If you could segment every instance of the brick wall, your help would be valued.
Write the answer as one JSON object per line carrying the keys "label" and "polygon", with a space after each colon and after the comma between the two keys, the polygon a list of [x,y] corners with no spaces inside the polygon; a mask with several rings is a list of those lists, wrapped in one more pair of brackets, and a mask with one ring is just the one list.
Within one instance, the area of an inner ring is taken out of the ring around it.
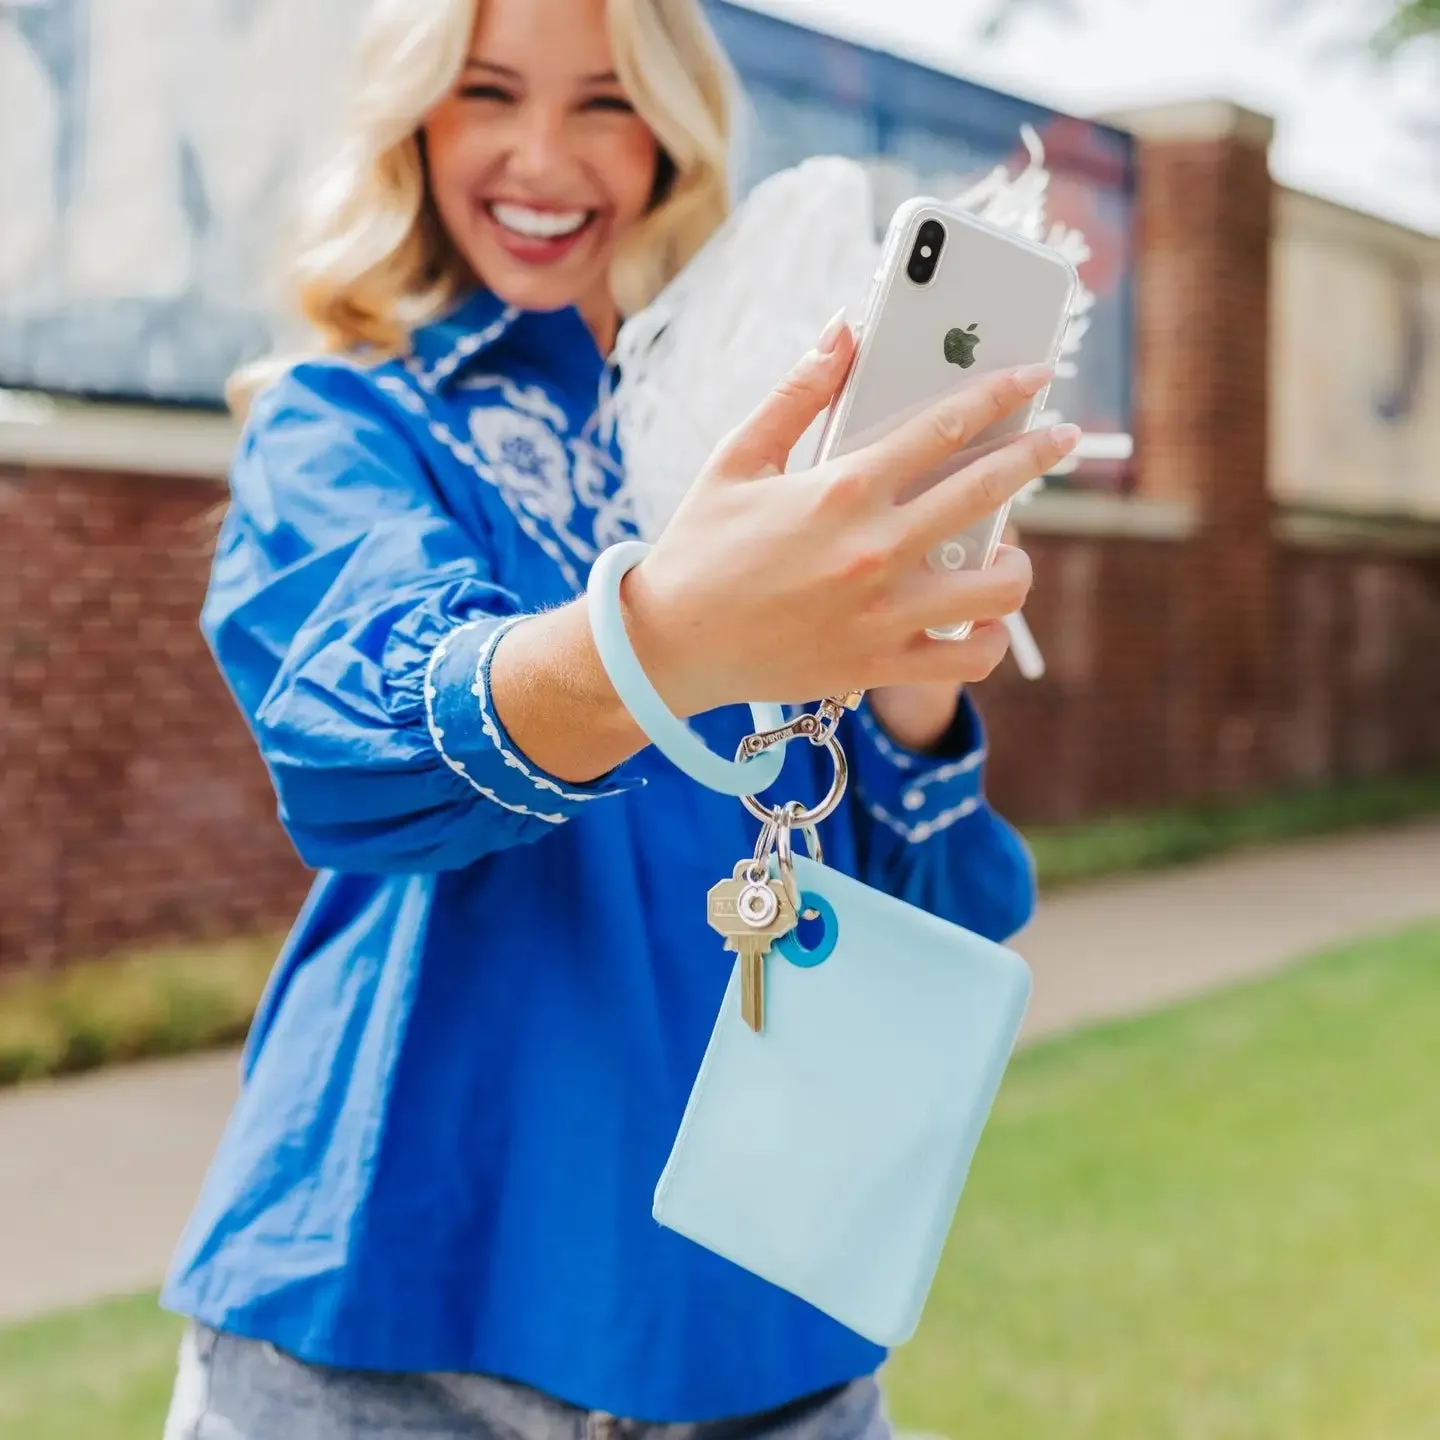
{"label": "brick wall", "polygon": [[1028,535],[1039,581],[1027,614],[1052,664],[1046,680],[1030,686],[1008,669],[991,684],[995,799],[1021,819],[1054,820],[1364,776],[1402,774],[1440,766],[1440,547],[1425,552],[1359,540],[1322,548],[1288,541],[1269,486],[1275,189],[1268,172],[1269,120],[1225,104],[1179,105],[1126,117],[1141,139],[1137,213],[1136,495],[1184,507],[1193,521],[1183,542]]}
{"label": "brick wall", "polygon": [[[40,966],[136,944],[281,927],[294,912],[307,881],[276,820],[270,785],[197,630],[211,516],[220,491],[210,482],[81,471],[0,469],[0,857],[0,967]],[[1044,681],[1027,683],[1007,664],[981,696],[995,748],[990,792],[1003,811],[1022,821],[1059,821],[1283,785],[1434,768],[1440,760],[1440,556],[1406,558],[1359,550],[1328,552],[1270,541],[1274,633],[1284,637],[1252,685],[1226,691],[1212,612],[1195,598],[1215,584],[1214,553],[1200,533],[1185,541],[1038,533],[1027,538],[1039,579],[1027,613],[1051,663]],[[1225,700],[1220,730],[1213,719],[1217,694]]]}
{"label": "brick wall", "polygon": [[1177,542],[1046,534],[1025,537],[1039,578],[1026,615],[1050,662],[1045,679],[1028,683],[1008,664],[986,685],[982,699],[992,739],[991,795],[1004,812],[1022,820],[1050,822],[1346,779],[1434,771],[1440,762],[1440,554],[1409,557],[1360,548],[1328,552],[1272,539],[1268,521],[1261,531],[1269,555],[1272,650],[1239,685],[1227,670],[1233,650],[1202,597],[1226,584],[1203,537]]}
{"label": "brick wall", "polygon": [[1440,766],[1440,554],[1409,561],[1363,549],[1337,553],[1284,547],[1279,556],[1275,630],[1282,639],[1274,654],[1273,703],[1266,732],[1266,774],[1277,782],[1320,783],[1336,777],[1397,775]]}
{"label": "brick wall", "polygon": [[1267,772],[1261,730],[1257,723],[1275,650],[1275,552],[1270,540],[1267,470],[1271,307],[1269,303],[1274,188],[1266,167],[1270,122],[1230,107],[1164,111],[1159,133],[1141,126],[1138,213],[1136,438],[1141,494],[1192,503],[1198,524],[1192,551],[1179,573],[1174,603],[1182,610],[1190,662],[1185,713],[1174,717],[1175,742],[1184,753],[1183,767],[1219,791],[1245,790]]}
{"label": "brick wall", "polygon": [[197,616],[207,567],[205,521],[220,495],[216,485],[186,480],[11,468],[0,474],[0,966],[47,964],[151,940],[244,932],[285,923],[303,891],[304,878],[274,818],[273,797],[248,735],[198,633]]}

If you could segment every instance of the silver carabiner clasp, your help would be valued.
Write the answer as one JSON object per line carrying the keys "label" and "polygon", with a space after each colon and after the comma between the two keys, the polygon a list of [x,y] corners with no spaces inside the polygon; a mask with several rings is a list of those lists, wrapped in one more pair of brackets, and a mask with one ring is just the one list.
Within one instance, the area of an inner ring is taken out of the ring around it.
{"label": "silver carabiner clasp", "polygon": [[792,739],[803,738],[818,746],[826,745],[834,736],[846,710],[855,710],[863,697],[863,692],[851,692],[843,696],[827,698],[821,702],[816,711],[803,713],[785,725],[769,731],[754,733],[746,737],[740,744],[740,759],[747,760]]}
{"label": "silver carabiner clasp", "polygon": [[792,739],[804,738],[818,744],[823,742],[824,737],[819,734],[824,724],[819,713],[806,712],[785,725],[769,731],[753,733],[743,739],[740,748],[740,758],[745,761]]}

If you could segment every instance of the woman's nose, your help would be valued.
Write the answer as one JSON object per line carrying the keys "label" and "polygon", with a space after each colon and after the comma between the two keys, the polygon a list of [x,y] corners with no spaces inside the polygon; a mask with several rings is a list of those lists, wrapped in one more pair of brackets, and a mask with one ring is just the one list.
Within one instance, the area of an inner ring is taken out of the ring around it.
{"label": "woman's nose", "polygon": [[562,108],[532,103],[517,109],[512,137],[510,161],[513,172],[528,180],[542,180],[552,178],[568,164],[565,116]]}

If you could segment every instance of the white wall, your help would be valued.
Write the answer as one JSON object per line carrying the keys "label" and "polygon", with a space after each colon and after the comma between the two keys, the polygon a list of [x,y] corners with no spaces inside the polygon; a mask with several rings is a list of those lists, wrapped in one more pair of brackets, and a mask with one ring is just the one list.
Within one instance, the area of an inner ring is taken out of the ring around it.
{"label": "white wall", "polygon": [[1349,512],[1440,520],[1440,237],[1430,237],[1306,195],[1280,192],[1276,232],[1272,339],[1271,484],[1277,500]]}

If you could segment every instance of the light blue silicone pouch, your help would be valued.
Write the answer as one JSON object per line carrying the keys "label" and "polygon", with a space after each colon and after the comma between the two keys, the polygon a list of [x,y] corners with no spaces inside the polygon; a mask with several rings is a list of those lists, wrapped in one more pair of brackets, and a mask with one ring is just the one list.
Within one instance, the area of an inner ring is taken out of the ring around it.
{"label": "light blue silicone pouch", "polygon": [[1028,967],[1014,952],[798,856],[799,886],[827,901],[835,917],[834,949],[820,964],[797,964],[775,949],[766,960],[765,1029],[757,1035],[740,1018],[738,964],[656,1194],[653,1212],[659,1223],[796,1295],[871,1341],[888,1348],[909,1340],[919,1321],[980,1137],[1020,1028],[1032,986]]}

